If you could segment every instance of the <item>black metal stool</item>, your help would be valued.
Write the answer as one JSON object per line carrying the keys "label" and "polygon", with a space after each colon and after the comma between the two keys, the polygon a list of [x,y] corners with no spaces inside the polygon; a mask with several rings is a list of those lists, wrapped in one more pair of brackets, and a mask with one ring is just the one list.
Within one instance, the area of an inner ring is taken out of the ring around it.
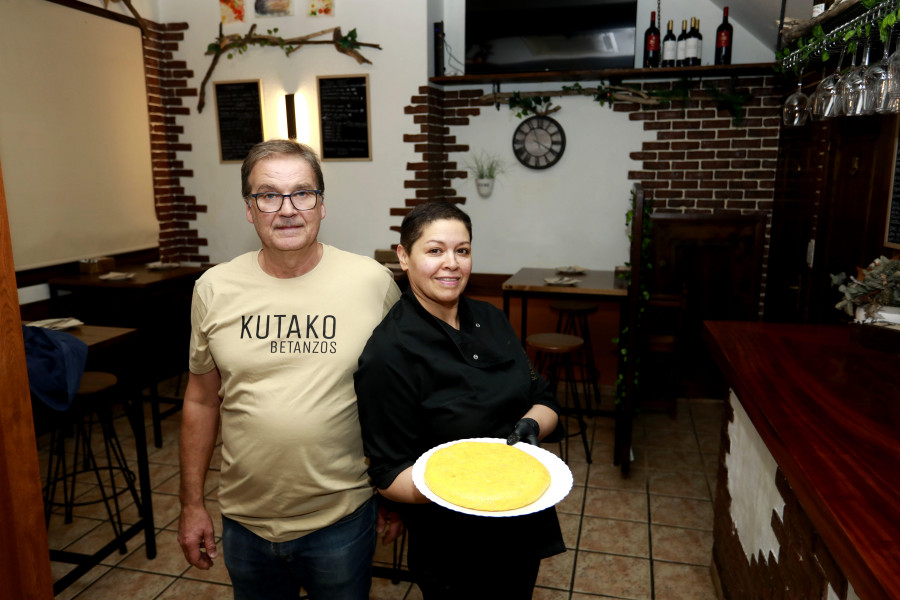
{"label": "black metal stool", "polygon": [[[72,523],[74,507],[103,502],[117,539],[123,534],[123,526],[118,496],[128,491],[139,509],[141,505],[135,484],[135,474],[129,468],[113,424],[112,407],[118,382],[116,377],[110,373],[88,371],[83,374],[78,391],[70,409],[57,415],[51,435],[50,450],[46,481],[43,492],[44,498],[45,520],[48,526],[54,506],[62,506],[64,510],[64,523]],[[78,474],[93,472],[101,497],[76,502],[75,491]],[[92,425],[98,422],[102,432],[106,463],[98,464],[92,445]],[[74,441],[71,465],[66,458],[66,435],[69,431],[73,433]],[[56,489],[61,482],[63,490],[63,502],[56,502]],[[124,542],[119,545],[120,552],[124,554],[126,550]],[[116,486],[116,472],[121,473]],[[108,475],[104,482],[104,473]]]}
{"label": "black metal stool", "polygon": [[577,362],[585,367],[589,377],[591,394],[586,403],[586,408],[590,410],[592,398],[595,407],[599,409],[601,402],[601,397],[599,385],[599,370],[596,366],[590,333],[588,316],[598,311],[598,305],[592,302],[572,300],[553,301],[550,305],[550,309],[558,313],[556,332],[580,337],[585,341],[578,357]]}
{"label": "black metal stool", "polygon": [[[557,333],[537,333],[526,337],[526,348],[535,350],[535,368],[546,376],[563,410],[563,415],[575,418],[580,428],[576,431],[567,433],[564,439],[560,441],[560,450],[563,460],[568,463],[568,438],[579,434],[582,439],[587,463],[592,462],[583,410],[579,398],[578,383],[581,381],[585,398],[590,395],[587,374],[583,372],[584,367],[576,363],[574,359],[582,349],[585,340],[577,336]],[[564,383],[564,397],[559,392],[560,380]],[[581,377],[576,379],[576,367],[582,370]]]}

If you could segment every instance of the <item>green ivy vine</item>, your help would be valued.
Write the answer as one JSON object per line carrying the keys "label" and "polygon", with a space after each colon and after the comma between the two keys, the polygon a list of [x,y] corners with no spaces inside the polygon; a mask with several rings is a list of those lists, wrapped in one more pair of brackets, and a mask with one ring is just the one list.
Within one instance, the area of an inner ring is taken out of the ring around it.
{"label": "green ivy vine", "polygon": [[[687,102],[691,99],[690,92],[698,87],[696,80],[682,78],[669,89],[644,91],[620,85],[608,85],[598,81],[596,88],[585,88],[577,82],[570,86],[562,86],[562,91],[556,95],[578,95],[589,96],[601,106],[612,108],[616,101],[633,102],[651,105],[668,105],[675,101]],[[726,91],[721,90],[712,85],[706,84],[702,88],[709,99],[715,101],[719,110],[725,110],[731,115],[733,125],[738,126],[744,121],[744,107],[753,97],[732,90]],[[518,118],[534,115],[547,115],[557,111],[562,107],[552,105],[551,95],[533,95],[523,96],[519,91],[509,93],[508,106]]]}
{"label": "green ivy vine", "polygon": [[[787,74],[783,63],[790,57],[796,56],[796,60],[790,61],[792,70],[795,75],[799,75],[802,65],[807,63],[814,54],[819,53],[823,63],[830,59],[829,47],[846,44],[849,52],[855,52],[859,41],[867,39],[872,36],[872,25],[868,23],[860,23],[848,29],[840,28],[826,34],[820,23],[816,25],[808,38],[799,38],[795,44],[787,46],[776,52],[776,61],[775,72],[782,74]],[[883,43],[888,43],[892,29],[900,17],[900,8],[890,10],[878,21],[879,37]],[[896,0],[859,0],[861,4],[868,10],[892,3]]]}
{"label": "green ivy vine", "polygon": [[[650,261],[650,234],[652,226],[652,198],[645,196],[643,204],[640,259],[642,270],[651,270],[653,266]],[[619,347],[620,361],[625,364],[628,360],[635,360],[634,377],[634,386],[638,388],[640,360],[639,355],[632,357],[628,356],[626,340],[632,334],[626,324],[621,330],[619,336],[610,340]],[[642,276],[639,284],[638,309],[638,317],[636,321],[639,325],[649,299],[649,291],[646,286],[646,277]],[[625,373],[626,369],[619,367],[615,388],[616,404],[623,402],[626,396]],[[630,243],[633,243],[634,230],[633,225],[635,214],[635,193],[632,189],[630,196],[630,207],[626,214],[626,225],[629,231],[628,238]],[[625,282],[627,288],[631,283],[631,270],[629,269],[619,274],[619,278]],[[631,262],[625,262],[626,267],[632,267]]]}

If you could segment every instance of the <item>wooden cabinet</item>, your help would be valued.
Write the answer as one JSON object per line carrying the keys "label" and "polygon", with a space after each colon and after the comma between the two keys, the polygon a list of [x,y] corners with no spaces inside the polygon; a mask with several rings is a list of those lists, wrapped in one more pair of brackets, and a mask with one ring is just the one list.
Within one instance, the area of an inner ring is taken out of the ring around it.
{"label": "wooden cabinet", "polygon": [[864,267],[876,257],[889,251],[884,245],[885,226],[895,164],[898,119],[896,115],[861,117],[841,117],[796,128],[783,128],[780,140],[776,188],[771,230],[765,302],[765,320],[787,322],[834,323],[843,320],[842,313],[834,308],[841,295],[831,283],[831,274],[856,274],[856,267]]}

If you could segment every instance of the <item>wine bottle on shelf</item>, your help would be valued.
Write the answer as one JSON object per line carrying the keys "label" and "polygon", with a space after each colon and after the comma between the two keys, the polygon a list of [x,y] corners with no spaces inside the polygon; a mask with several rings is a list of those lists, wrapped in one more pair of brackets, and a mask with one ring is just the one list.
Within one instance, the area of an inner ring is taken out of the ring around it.
{"label": "wine bottle on shelf", "polygon": [[687,66],[686,53],[687,31],[687,20],[682,20],[682,30],[677,38],[676,45],[676,66]]}
{"label": "wine bottle on shelf", "polygon": [[667,32],[662,41],[662,52],[661,67],[672,67],[676,66],[677,48],[677,41],[673,31],[673,21],[669,19],[667,26]]}
{"label": "wine bottle on shelf", "polygon": [[702,52],[702,36],[699,31],[699,19],[691,17],[691,28],[688,32],[686,40],[685,51],[685,66],[698,66],[701,64]]}
{"label": "wine bottle on shelf", "polygon": [[643,68],[652,68],[659,67],[660,61],[660,32],[656,24],[656,11],[651,11],[651,21],[650,25],[646,30],[644,36],[644,49]]}
{"label": "wine bottle on shelf", "polygon": [[728,6],[723,8],[723,20],[716,30],[716,39],[714,60],[714,64],[719,65],[727,65],[731,64],[733,36],[733,27],[728,20]]}
{"label": "wine bottle on shelf", "polygon": [[813,18],[818,16],[830,9],[833,4],[835,4],[835,0],[813,0],[812,16]]}

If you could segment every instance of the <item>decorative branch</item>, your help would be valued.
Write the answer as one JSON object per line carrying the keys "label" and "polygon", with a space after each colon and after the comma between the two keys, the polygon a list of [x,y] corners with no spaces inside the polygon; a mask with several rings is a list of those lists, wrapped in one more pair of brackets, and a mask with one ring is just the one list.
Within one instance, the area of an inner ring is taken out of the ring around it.
{"label": "decorative branch", "polygon": [[[278,29],[269,30],[266,35],[256,34],[256,24],[252,25],[245,35],[234,34],[224,35],[220,22],[218,36],[215,42],[209,44],[205,53],[213,58],[200,86],[198,105],[198,112],[202,112],[205,102],[205,93],[206,85],[221,56],[224,55],[229,59],[233,58],[235,52],[242,55],[250,45],[280,47],[288,57],[305,45],[333,45],[336,51],[352,57],[360,64],[372,63],[357,50],[362,47],[381,49],[379,44],[359,42],[355,28],[344,37],[339,27],[330,28],[306,35],[286,39],[276,35]],[[331,40],[319,40],[313,39],[330,34]]]}
{"label": "decorative branch", "polygon": [[[143,19],[134,7],[131,0],[121,0],[122,2],[129,10],[133,15],[137,21],[140,29],[144,38],[149,40],[150,39],[145,21]],[[110,0],[104,0],[104,9],[108,9],[108,7]],[[120,0],[111,0],[117,2]]]}
{"label": "decorative branch", "polygon": [[859,3],[859,0],[845,0],[834,5],[827,11],[809,20],[798,24],[793,28],[783,31],[781,37],[781,47],[784,48],[789,46],[797,40],[809,35],[817,25],[822,25],[822,23],[833,20],[848,9]]}
{"label": "decorative branch", "polygon": [[[878,36],[885,45],[889,44],[892,29],[900,18],[899,0],[845,0],[841,3],[834,5],[829,11],[782,34],[781,48],[776,53],[776,73],[785,74],[789,69],[799,76],[803,66],[817,55],[823,64],[830,59],[830,50],[844,46],[851,52],[856,52],[857,42],[871,38],[873,28],[877,26]],[[858,4],[865,8],[865,12],[838,26],[826,33],[822,25],[826,19],[830,24],[844,11]],[[800,34],[807,34],[811,37],[805,38]],[[789,45],[796,40],[795,46]]]}
{"label": "decorative branch", "polygon": [[[478,97],[477,102],[499,104],[505,100],[511,110],[517,111],[516,116],[520,118],[530,115],[546,116],[560,110],[561,106],[552,106],[551,97],[574,96],[592,96],[598,104],[612,106],[616,100],[648,106],[666,105],[676,100],[687,102],[691,99],[690,92],[696,88],[696,82],[686,78],[678,81],[669,90],[655,90],[650,92],[619,85],[605,85],[599,82],[596,88],[584,88],[578,82],[571,86],[563,86],[562,90],[535,92],[495,92]],[[707,99],[717,102],[717,109],[729,111],[734,125],[739,125],[743,119],[744,107],[751,97],[733,90],[723,91],[707,84],[703,89]]]}
{"label": "decorative branch", "polygon": [[[483,103],[493,103],[497,104],[514,99],[548,98],[552,96],[607,96],[611,95],[614,100],[630,102],[647,105],[657,105],[662,102],[641,91],[623,86],[612,85],[608,86],[599,85],[595,88],[584,88],[577,84],[573,87],[563,86],[563,90],[558,90],[539,92],[497,92],[481,96],[476,102]],[[509,108],[520,108],[523,116],[529,114],[548,114],[561,110],[559,106],[554,107],[548,112],[538,112],[542,109],[529,109],[514,101]],[[548,105],[550,100],[544,100]]]}

